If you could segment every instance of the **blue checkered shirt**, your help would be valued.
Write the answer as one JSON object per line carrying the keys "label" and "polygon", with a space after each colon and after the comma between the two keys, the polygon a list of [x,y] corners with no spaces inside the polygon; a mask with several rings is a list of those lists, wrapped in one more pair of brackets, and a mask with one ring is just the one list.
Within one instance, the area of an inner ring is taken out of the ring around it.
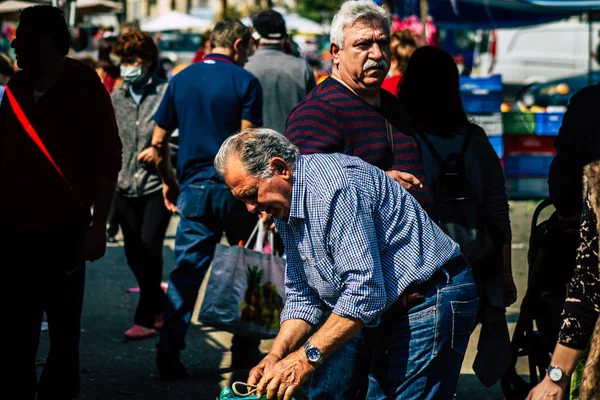
{"label": "blue checkered shirt", "polygon": [[343,317],[357,319],[369,326],[378,324],[380,315],[393,304],[410,284],[426,282],[435,271],[460,254],[459,246],[440,230],[411,195],[382,171],[358,158],[339,154],[317,154],[299,157],[294,168],[290,217],[275,221],[284,241],[287,263],[285,271],[286,302],[280,322],[290,319],[301,319],[313,325],[319,325],[330,312]]}

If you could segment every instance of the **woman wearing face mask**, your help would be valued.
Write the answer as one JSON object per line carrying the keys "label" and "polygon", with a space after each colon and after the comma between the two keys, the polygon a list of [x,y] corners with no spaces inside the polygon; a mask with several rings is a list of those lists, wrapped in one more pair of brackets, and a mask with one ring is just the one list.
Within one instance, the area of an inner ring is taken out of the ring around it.
{"label": "woman wearing face mask", "polygon": [[163,264],[162,255],[163,242],[171,214],[164,206],[161,180],[154,166],[151,144],[152,133],[155,126],[153,117],[167,88],[167,81],[158,77],[155,73],[158,63],[158,49],[148,32],[133,32],[118,38],[114,52],[121,60],[120,72],[124,83],[112,92],[112,99],[123,147],[123,165],[119,177],[115,201],[116,215],[123,234],[125,254],[129,265],[140,287],[140,295],[134,319],[134,326],[125,332],[126,339],[143,339],[154,336],[162,323],[161,315],[164,301],[164,293],[161,286]]}

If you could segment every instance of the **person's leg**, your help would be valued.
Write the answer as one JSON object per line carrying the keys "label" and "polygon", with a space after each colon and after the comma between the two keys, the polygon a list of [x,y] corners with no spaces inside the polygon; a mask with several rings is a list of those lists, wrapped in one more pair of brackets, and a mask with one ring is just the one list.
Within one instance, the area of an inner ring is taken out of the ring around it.
{"label": "person's leg", "polygon": [[185,369],[179,359],[179,352],[185,348],[185,337],[201,284],[213,258],[215,248],[222,235],[222,230],[220,220],[214,217],[212,209],[208,208],[213,202],[213,183],[208,180],[205,184],[189,185],[180,195],[177,206],[180,218],[176,233],[175,244],[175,255],[176,267],[170,274],[168,289],[166,294],[163,321],[158,344],[157,364],[160,376],[164,379],[174,379],[185,375]]}
{"label": "person's leg", "polygon": [[[134,319],[134,324],[147,328],[153,328],[153,319],[152,315],[144,318],[143,313],[141,318],[137,317],[142,301],[142,283],[144,280],[144,271],[146,267],[147,250],[144,246],[141,238],[142,234],[142,227],[145,204],[144,200],[139,198],[129,198],[117,193],[115,197],[113,205],[116,209],[115,213],[119,221],[123,236],[124,250],[128,265],[133,273],[137,283],[140,287],[140,295],[136,309],[136,315]],[[127,337],[131,331],[127,331],[125,335]]]}
{"label": "person's leg", "polygon": [[[215,193],[215,198],[217,206],[217,210],[223,222],[226,237],[230,245],[236,245],[241,241],[246,243],[256,224],[257,220],[257,216],[248,212],[244,204],[236,199],[231,193],[229,188],[224,184],[218,184]],[[249,368],[253,367],[262,359],[263,355],[259,350],[261,340],[255,337],[237,334],[232,337],[232,367],[237,368]]]}
{"label": "person's leg", "polygon": [[162,252],[165,235],[171,216],[171,212],[165,208],[162,192],[160,191],[144,197],[143,213],[141,221],[141,242],[144,253],[145,262],[140,277],[140,299],[135,318],[135,323],[143,326],[153,328],[156,318],[163,310],[165,294],[160,285],[162,280],[163,270],[163,261]]}
{"label": "person's leg", "polygon": [[453,397],[470,334],[475,326],[478,307],[477,289],[469,268],[454,268],[459,271],[454,274],[454,269],[444,267],[447,281],[427,287],[424,302],[410,309],[408,314],[393,320],[384,321],[368,340],[373,348],[368,398],[370,400],[387,398],[394,399],[448,399]]}
{"label": "person's leg", "polygon": [[[22,231],[0,224],[0,232],[3,239],[0,242],[0,252],[6,263],[7,267],[4,272],[5,281],[9,283],[2,292],[3,303],[7,305],[5,319],[13,328],[3,330],[6,342],[14,351],[4,351],[2,358],[5,368],[3,374],[3,388],[6,393],[11,393],[14,398],[34,400],[37,388],[36,358],[44,309],[44,293],[46,281],[42,275],[43,256],[39,257],[44,252],[44,244],[37,235],[28,235]],[[14,264],[9,264],[11,259]]]}
{"label": "person's leg", "polygon": [[52,246],[47,261],[44,266],[47,270],[46,310],[50,339],[50,348],[38,387],[38,400],[51,399],[55,400],[72,399],[78,396],[80,390],[79,369],[79,346],[81,329],[80,325],[85,284],[85,264],[83,252],[83,241],[89,225],[89,218],[82,216],[61,226],[58,230],[63,229],[62,234],[56,235],[56,229],[49,230],[47,240]]}

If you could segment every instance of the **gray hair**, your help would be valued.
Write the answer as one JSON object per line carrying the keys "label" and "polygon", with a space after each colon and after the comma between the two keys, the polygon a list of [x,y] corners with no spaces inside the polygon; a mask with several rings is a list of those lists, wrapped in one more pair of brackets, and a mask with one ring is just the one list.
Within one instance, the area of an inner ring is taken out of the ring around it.
{"label": "gray hair", "polygon": [[214,164],[217,171],[220,175],[224,175],[226,171],[226,166],[227,162],[232,155],[237,155],[245,168],[249,175],[259,179],[267,179],[273,176],[273,171],[270,165],[270,161],[275,157],[280,157],[290,166],[294,166],[299,154],[299,149],[288,141],[283,135],[273,130],[264,128],[251,128],[243,131],[227,138],[220,148],[218,153],[215,158]]}
{"label": "gray hair", "polygon": [[330,42],[336,44],[341,50],[344,46],[345,34],[345,29],[352,26],[360,21],[378,20],[382,22],[385,30],[388,35],[390,34],[391,16],[387,9],[374,3],[373,0],[348,0],[341,5],[339,10],[335,15],[331,24],[330,37]]}

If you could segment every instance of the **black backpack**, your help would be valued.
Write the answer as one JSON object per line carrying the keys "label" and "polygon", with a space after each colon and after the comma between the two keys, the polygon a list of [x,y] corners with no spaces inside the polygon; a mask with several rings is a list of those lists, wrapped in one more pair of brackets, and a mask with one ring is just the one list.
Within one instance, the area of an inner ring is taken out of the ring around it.
{"label": "black backpack", "polygon": [[491,222],[485,209],[475,198],[472,183],[467,179],[464,155],[471,141],[472,133],[467,130],[459,152],[453,153],[443,159],[425,134],[419,135],[433,156],[439,169],[438,181],[434,183],[433,190],[437,207],[438,225],[447,235],[460,245],[461,251],[469,263],[476,277],[485,277],[499,272],[502,267],[502,254],[501,250],[502,234],[499,228]]}

